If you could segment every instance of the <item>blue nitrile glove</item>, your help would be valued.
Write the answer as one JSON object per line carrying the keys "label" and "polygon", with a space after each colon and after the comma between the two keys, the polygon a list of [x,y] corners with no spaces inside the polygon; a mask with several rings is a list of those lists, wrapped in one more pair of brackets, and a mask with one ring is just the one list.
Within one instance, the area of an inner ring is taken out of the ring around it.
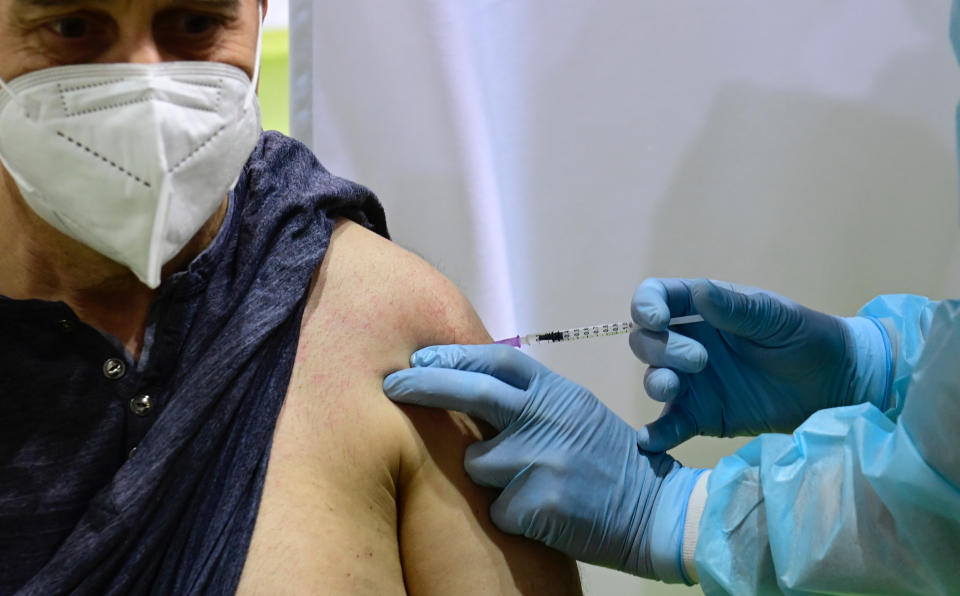
{"label": "blue nitrile glove", "polygon": [[[641,447],[653,452],[665,451],[697,434],[716,436],[756,435],[765,432],[791,432],[818,409],[872,402],[882,410],[890,390],[893,364],[888,333],[878,320],[866,317],[842,318],[814,311],[768,291],[716,281],[650,278],[641,283],[632,300],[632,318],[641,328],[630,335],[630,344],[637,357],[651,365],[644,379],[645,390],[655,400],[667,402],[659,419],[639,429]],[[705,322],[666,328],[669,318],[700,313]]]}
{"label": "blue nitrile glove", "polygon": [[477,484],[505,489],[491,507],[491,518],[501,530],[538,540],[579,560],[594,563],[665,581],[685,581],[680,558],[683,522],[690,493],[701,470],[685,468],[668,455],[644,453],[637,446],[637,431],[618,417],[586,389],[554,373],[531,358],[508,346],[435,346],[418,351],[411,357],[412,368],[387,376],[383,391],[395,401],[462,411],[488,422],[501,431],[495,438],[468,446],[464,467]]}

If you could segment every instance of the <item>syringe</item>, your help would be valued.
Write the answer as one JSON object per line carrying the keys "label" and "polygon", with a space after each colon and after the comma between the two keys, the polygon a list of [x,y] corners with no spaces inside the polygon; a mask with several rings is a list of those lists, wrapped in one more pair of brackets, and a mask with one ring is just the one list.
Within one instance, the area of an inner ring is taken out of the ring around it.
{"label": "syringe", "polygon": [[[536,334],[520,335],[494,342],[519,348],[522,346],[545,342],[552,343],[625,334],[634,330],[637,326],[632,322],[618,322],[616,323],[601,324]],[[690,315],[670,319],[668,326],[685,325],[704,321],[701,315]]]}

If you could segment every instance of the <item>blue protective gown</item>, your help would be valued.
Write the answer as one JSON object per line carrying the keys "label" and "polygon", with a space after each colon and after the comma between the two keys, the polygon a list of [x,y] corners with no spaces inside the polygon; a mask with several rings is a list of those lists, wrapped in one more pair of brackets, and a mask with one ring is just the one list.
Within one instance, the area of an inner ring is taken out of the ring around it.
{"label": "blue protective gown", "polygon": [[865,306],[859,314],[879,318],[894,333],[896,364],[891,399],[885,412],[870,404],[823,410],[812,416],[791,435],[762,435],[729,457],[722,459],[710,477],[695,558],[702,587],[707,594],[830,593],[857,594],[960,594],[960,417],[960,300],[934,302],[920,296],[881,296]]}
{"label": "blue protective gown", "polygon": [[[791,435],[762,435],[731,456],[721,460],[709,479],[707,499],[700,522],[695,561],[703,589],[707,594],[828,593],[861,594],[960,594],[960,418],[960,300],[935,302],[915,295],[881,296],[865,306],[859,314],[882,320],[895,341],[895,371],[890,399],[883,411],[870,404],[823,410],[813,415]],[[960,0],[953,0],[949,37],[960,59]]]}

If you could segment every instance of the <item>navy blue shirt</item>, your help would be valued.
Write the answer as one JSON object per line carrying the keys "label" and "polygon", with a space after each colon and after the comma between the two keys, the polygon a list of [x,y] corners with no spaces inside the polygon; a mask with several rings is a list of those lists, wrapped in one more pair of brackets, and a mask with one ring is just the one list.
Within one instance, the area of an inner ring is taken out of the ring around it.
{"label": "navy blue shirt", "polygon": [[326,173],[306,147],[277,133],[264,133],[231,196],[227,217],[214,242],[183,271],[165,281],[150,310],[143,354],[135,363],[119,341],[81,322],[66,304],[0,298],[0,594],[146,594],[233,593],[242,571],[261,496],[274,427],[285,396],[293,364],[307,290],[329,244],[335,217],[345,216],[387,236],[383,210],[369,190]]}

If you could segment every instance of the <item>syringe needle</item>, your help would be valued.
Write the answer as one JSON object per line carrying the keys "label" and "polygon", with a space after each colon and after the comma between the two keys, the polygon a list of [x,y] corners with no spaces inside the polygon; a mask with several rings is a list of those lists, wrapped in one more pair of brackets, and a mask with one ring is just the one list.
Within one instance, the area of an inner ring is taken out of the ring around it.
{"label": "syringe needle", "polygon": [[[548,342],[553,343],[581,339],[618,335],[630,332],[637,327],[633,322],[617,322],[562,330],[536,334],[520,335],[498,341],[494,343],[509,345],[519,348],[523,345],[530,345],[536,343]],[[702,322],[703,318],[699,315],[689,315],[670,319],[668,326],[675,326]]]}

